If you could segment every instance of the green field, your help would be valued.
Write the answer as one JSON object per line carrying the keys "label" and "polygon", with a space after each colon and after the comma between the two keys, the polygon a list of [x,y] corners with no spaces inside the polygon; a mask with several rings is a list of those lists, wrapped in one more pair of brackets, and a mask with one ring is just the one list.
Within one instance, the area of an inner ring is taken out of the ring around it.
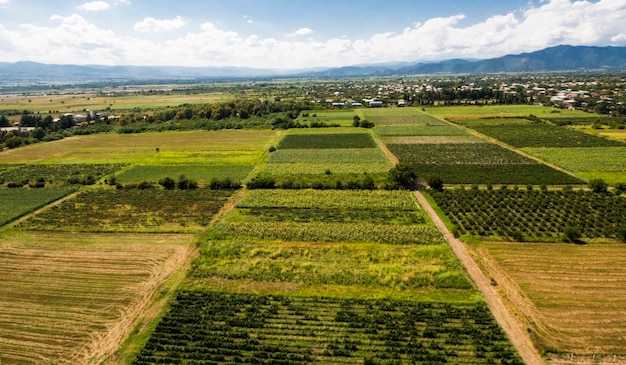
{"label": "green field", "polygon": [[611,184],[626,182],[626,147],[590,147],[586,148],[524,148],[523,151],[540,158],[548,162],[574,172],[587,179],[595,179],[600,178]]}
{"label": "green field", "polygon": [[346,148],[350,149],[359,148],[375,148],[376,144],[369,133],[350,133],[346,134],[340,133],[332,133],[328,134],[316,133],[300,134],[292,133],[285,136],[280,142],[277,149],[339,149]]}
{"label": "green field", "polygon": [[28,181],[26,182],[34,183],[38,180],[42,179],[47,185],[62,185],[71,184],[75,181],[86,180],[89,176],[92,184],[104,176],[111,174],[125,166],[122,164],[31,164],[27,165],[17,165],[4,171],[0,172],[0,183],[21,182]]}
{"label": "green field", "polygon": [[0,187],[0,205],[3,207],[0,210],[0,226],[4,225],[55,200],[59,199],[76,190],[73,188],[66,187],[64,188],[44,188],[40,189],[22,188],[15,188],[11,189]]}
{"label": "green field", "polygon": [[496,139],[517,148],[530,147],[561,147],[565,148],[578,147],[626,147],[626,144],[614,140],[593,135],[570,129],[544,124],[532,124],[522,125],[518,124],[512,125],[506,124],[497,126],[487,125],[473,126],[472,128],[480,133]]}
{"label": "green field", "polygon": [[158,182],[162,178],[169,177],[177,179],[182,175],[203,184],[209,183],[212,179],[219,179],[230,178],[236,181],[243,181],[253,169],[254,165],[212,165],[208,164],[202,165],[197,165],[190,164],[186,165],[137,165],[123,171],[115,175],[117,182],[124,183],[134,183],[142,181]]}
{"label": "green field", "polygon": [[450,136],[465,135],[468,133],[457,127],[449,125],[437,125],[433,126],[387,126],[375,127],[374,130],[379,136]]}

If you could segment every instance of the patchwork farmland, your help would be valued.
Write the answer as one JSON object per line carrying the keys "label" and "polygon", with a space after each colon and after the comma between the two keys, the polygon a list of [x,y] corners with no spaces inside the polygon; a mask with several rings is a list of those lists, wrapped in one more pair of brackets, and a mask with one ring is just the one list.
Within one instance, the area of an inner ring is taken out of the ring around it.
{"label": "patchwork farmland", "polygon": [[[501,296],[503,305],[524,327],[544,361],[559,364],[599,357],[622,359],[626,351],[620,344],[624,319],[619,288],[625,247],[619,240],[626,234],[625,201],[616,188],[626,173],[621,159],[623,143],[554,122],[555,115],[546,108],[389,108],[321,112],[298,119],[338,125],[326,128],[176,132],[81,136],[0,152],[0,202],[9,208],[1,213],[0,260],[2,298],[0,302],[0,363],[5,364],[71,363],[144,364],[160,363],[365,364],[514,364],[533,363],[491,314],[481,291],[414,195],[389,182],[395,160],[415,172],[422,186],[434,175],[442,179],[444,190],[425,189],[427,196],[454,233],[459,236]],[[609,181],[609,190],[598,193],[585,187],[593,173]],[[351,126],[354,114],[375,123],[371,130]],[[580,283],[579,300],[567,299],[567,291],[576,289]],[[614,157],[602,164],[595,164],[606,155]],[[603,322],[598,313],[613,318]],[[556,271],[559,280],[547,280]]]}

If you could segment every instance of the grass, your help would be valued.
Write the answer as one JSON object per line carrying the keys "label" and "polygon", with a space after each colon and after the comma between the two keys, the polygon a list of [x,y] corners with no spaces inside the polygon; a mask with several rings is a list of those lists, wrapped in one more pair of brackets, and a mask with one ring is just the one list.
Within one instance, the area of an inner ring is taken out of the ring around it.
{"label": "grass", "polygon": [[503,244],[491,243],[472,246],[476,255],[491,276],[498,280],[499,286],[513,302],[516,309],[524,315],[540,348],[563,353],[588,354],[626,354],[626,343],[622,340],[626,332],[626,245],[614,243],[603,243],[583,245],[526,243],[522,244]]}
{"label": "grass", "polygon": [[102,235],[41,232],[4,234],[0,238],[0,274],[2,278],[2,297],[0,301],[0,359],[3,364],[36,364],[45,363],[68,364],[99,362],[105,354],[116,349],[163,284],[179,267],[189,254],[191,237],[182,235]]}

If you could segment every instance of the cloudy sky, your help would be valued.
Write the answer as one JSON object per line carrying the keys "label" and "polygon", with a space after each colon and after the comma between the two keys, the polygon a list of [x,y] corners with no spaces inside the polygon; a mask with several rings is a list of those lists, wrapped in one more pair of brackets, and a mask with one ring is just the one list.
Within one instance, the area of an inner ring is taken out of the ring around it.
{"label": "cloudy sky", "polygon": [[31,61],[60,64],[215,66],[233,66],[284,69],[337,66],[404,61],[433,61],[454,58],[487,58],[536,50],[560,44],[579,45],[626,46],[626,0],[337,0],[95,0],[0,0],[0,62]]}

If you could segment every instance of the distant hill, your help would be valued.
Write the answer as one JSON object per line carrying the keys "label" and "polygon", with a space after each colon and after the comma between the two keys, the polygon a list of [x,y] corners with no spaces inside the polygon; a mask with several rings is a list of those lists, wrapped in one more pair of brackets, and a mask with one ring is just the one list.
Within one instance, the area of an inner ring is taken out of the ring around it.
{"label": "distant hill", "polygon": [[348,67],[336,68],[308,74],[310,76],[317,76],[321,77],[330,76],[338,77],[361,76],[378,76],[428,74],[459,74],[523,72],[560,71],[611,69],[626,69],[626,47],[605,47],[565,46],[549,47],[539,51],[482,60],[471,61],[459,59],[455,59],[431,63],[419,63],[408,66],[395,68],[389,67]]}
{"label": "distant hill", "polygon": [[381,65],[352,66],[312,71],[287,71],[283,70],[229,67],[179,67],[137,66],[59,65],[30,62],[0,63],[0,81],[25,80],[51,81],[96,80],[163,79],[186,79],[232,77],[272,77],[276,76],[295,77],[349,77],[427,74],[460,74],[558,71],[613,69],[626,70],[626,47],[609,47],[567,46],[563,45],[532,52],[474,61],[455,59],[440,62],[408,64],[404,63]]}

